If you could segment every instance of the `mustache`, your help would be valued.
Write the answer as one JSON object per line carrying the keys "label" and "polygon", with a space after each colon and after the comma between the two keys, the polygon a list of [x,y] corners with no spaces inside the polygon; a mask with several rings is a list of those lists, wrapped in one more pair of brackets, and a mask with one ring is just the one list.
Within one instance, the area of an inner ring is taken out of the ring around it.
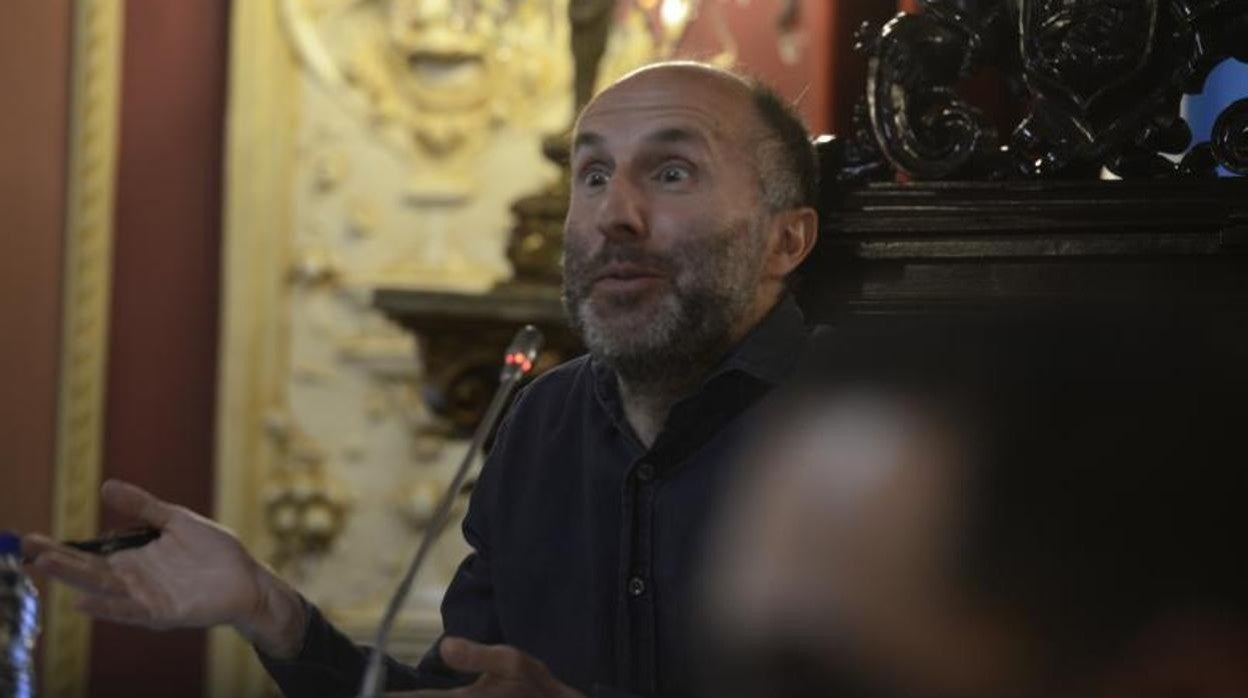
{"label": "mustache", "polygon": [[587,285],[608,266],[624,264],[641,267],[670,275],[674,274],[679,266],[673,256],[648,251],[632,244],[612,242],[605,244],[594,256],[586,258],[574,249],[568,249],[568,256],[565,268],[566,275],[578,285]]}

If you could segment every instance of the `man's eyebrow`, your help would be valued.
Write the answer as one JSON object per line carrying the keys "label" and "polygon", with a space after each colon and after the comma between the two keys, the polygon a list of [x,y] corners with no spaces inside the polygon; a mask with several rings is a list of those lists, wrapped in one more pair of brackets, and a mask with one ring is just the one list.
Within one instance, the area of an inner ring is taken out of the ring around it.
{"label": "man's eyebrow", "polygon": [[601,146],[605,139],[599,134],[592,132],[583,132],[576,135],[573,145],[573,153],[583,148]]}

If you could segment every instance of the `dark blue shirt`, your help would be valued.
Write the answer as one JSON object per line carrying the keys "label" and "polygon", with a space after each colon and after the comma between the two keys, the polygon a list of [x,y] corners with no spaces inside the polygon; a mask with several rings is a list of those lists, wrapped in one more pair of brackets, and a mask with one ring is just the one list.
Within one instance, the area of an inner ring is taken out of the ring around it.
{"label": "dark blue shirt", "polygon": [[[462,530],[473,551],[460,566],[441,604],[445,633],[486,643],[511,645],[543,661],[558,679],[586,693],[680,697],[691,693],[691,586],[708,512],[756,410],[750,409],[787,374],[806,344],[807,332],[797,304],[787,296],[764,318],[691,395],[675,404],[652,448],[646,449],[626,421],[614,372],[589,357],[580,357],[543,374],[521,393],[499,432],[472,496]],[[367,655],[312,610],[301,654],[292,662],[261,658],[286,695],[356,695]],[[447,670],[433,648],[415,668],[389,662],[387,691],[461,685],[468,679]]]}

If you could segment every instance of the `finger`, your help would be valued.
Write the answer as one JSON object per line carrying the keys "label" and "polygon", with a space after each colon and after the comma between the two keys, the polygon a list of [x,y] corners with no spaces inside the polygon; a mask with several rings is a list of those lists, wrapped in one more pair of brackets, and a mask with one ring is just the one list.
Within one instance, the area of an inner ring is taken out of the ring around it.
{"label": "finger", "polygon": [[123,595],[127,592],[124,582],[113,573],[106,563],[97,558],[81,554],[73,555],[64,553],[58,550],[48,550],[41,554],[32,565],[34,569],[82,591],[116,595]]}
{"label": "finger", "polygon": [[52,550],[57,550],[68,554],[72,554],[72,550],[56,541],[41,534],[29,534],[21,538],[21,553],[24,558],[33,561],[45,552]]}
{"label": "finger", "polygon": [[162,529],[166,527],[173,515],[173,507],[167,503],[135,485],[111,478],[101,486],[101,496],[105,505],[115,512],[140,519]]}
{"label": "finger", "polygon": [[150,624],[150,616],[142,605],[132,599],[112,596],[86,595],[79,598],[74,605],[77,610],[91,617],[126,624]]}
{"label": "finger", "polygon": [[506,645],[485,645],[461,638],[447,637],[440,644],[440,655],[449,667],[461,672],[468,673],[488,674],[504,678],[519,679],[529,676],[537,664],[532,658],[516,649]]}

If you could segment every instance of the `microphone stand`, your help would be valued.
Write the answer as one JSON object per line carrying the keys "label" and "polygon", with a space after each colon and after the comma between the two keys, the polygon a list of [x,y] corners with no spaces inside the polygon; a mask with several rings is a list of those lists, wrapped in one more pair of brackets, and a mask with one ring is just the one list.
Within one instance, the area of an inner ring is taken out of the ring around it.
{"label": "microphone stand", "polygon": [[463,485],[472,462],[500,417],[508,399],[523,376],[530,372],[543,340],[541,332],[531,325],[526,325],[516,335],[506,353],[498,387],[452,480],[443,494],[422,538],[416,553],[390,602],[378,627],[359,694],[360,698],[378,698],[385,682],[385,667],[384,660],[387,641],[398,613],[408,595],[417,572],[423,564],[430,550],[446,525],[454,501]]}

